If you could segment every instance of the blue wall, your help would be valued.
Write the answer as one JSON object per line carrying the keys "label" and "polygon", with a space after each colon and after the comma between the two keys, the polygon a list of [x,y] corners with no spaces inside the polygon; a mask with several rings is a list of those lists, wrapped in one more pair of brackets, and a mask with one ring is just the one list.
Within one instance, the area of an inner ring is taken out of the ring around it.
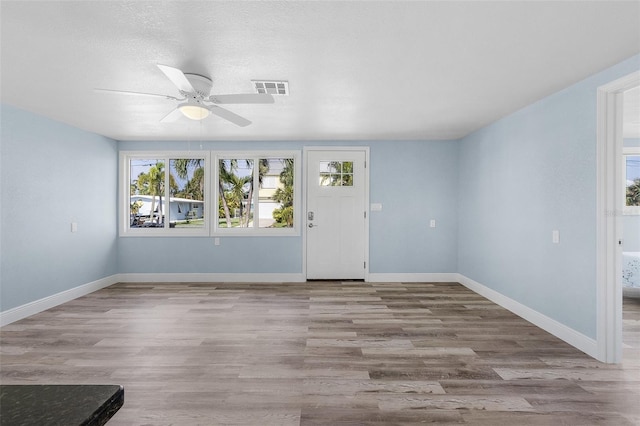
{"label": "blue wall", "polygon": [[[457,143],[453,141],[372,141],[288,142],[242,142],[242,150],[274,150],[278,149],[301,150],[305,146],[370,146],[370,201],[383,204],[383,211],[370,213],[370,273],[408,272],[425,273],[455,272],[457,251]],[[215,246],[211,238],[144,238],[128,237],[118,239],[118,261],[120,273],[186,272],[202,273],[302,273],[302,237],[221,237],[221,246]],[[185,145],[185,142],[143,142],[119,142],[119,150],[193,150],[193,144],[204,150],[238,150],[238,142],[199,142]],[[437,219],[437,228],[428,228],[429,218]],[[155,255],[141,257],[139,253],[151,252]]]}
{"label": "blue wall", "polygon": [[[383,211],[370,213],[370,273],[438,273],[457,272],[457,239],[458,143],[454,141],[415,141],[413,142],[371,143],[371,184],[370,199],[372,203],[382,203]],[[436,228],[429,228],[430,219],[436,219]]]}
{"label": "blue wall", "polygon": [[[558,321],[592,338],[596,338],[596,283],[595,279],[596,243],[596,95],[599,86],[640,69],[640,55],[628,60],[524,108],[461,140],[459,170],[459,209],[458,270],[461,274]],[[552,230],[560,230],[560,244],[552,244]]]}
{"label": "blue wall", "polygon": [[[117,142],[8,106],[1,106],[1,212],[0,309],[4,311],[117,273],[116,248],[116,214],[115,205],[117,182]],[[78,223],[78,232],[71,233],[71,221]]]}

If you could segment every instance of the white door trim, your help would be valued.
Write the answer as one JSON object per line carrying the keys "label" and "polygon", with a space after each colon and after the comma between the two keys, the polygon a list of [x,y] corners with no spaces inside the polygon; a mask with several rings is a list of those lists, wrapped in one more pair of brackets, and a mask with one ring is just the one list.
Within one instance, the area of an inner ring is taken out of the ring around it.
{"label": "white door trim", "polygon": [[640,85],[640,72],[636,72],[597,88],[597,152],[596,156],[597,168],[597,213],[597,246],[596,269],[597,297],[597,330],[598,360],[609,363],[619,363],[622,358],[622,327],[621,248],[618,243],[621,237],[622,194],[620,190],[623,180],[621,163],[622,149],[622,92]]}
{"label": "white door trim", "polygon": [[370,212],[369,208],[370,158],[370,147],[366,146],[303,146],[302,193],[302,206],[300,218],[302,224],[302,276],[307,277],[307,235],[308,227],[304,225],[306,221],[307,203],[307,163],[309,151],[360,151],[365,153],[365,203],[366,213],[364,243],[364,257],[366,266],[364,273],[364,281],[369,282],[369,222]]}

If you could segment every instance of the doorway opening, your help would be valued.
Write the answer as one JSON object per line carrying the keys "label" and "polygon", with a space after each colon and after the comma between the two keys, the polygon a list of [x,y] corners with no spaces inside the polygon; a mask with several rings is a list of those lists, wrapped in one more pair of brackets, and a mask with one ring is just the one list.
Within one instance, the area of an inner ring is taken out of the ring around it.
{"label": "doorway opening", "polygon": [[623,184],[621,229],[622,237],[622,347],[622,360],[623,364],[632,359],[637,359],[640,354],[640,301],[640,86],[623,92],[622,131],[623,142],[621,163]]}
{"label": "doorway opening", "polygon": [[609,363],[620,363],[622,359],[623,308],[622,297],[622,265],[623,229],[622,216],[624,201],[624,183],[622,162],[623,152],[624,92],[640,86],[640,72],[635,72],[599,88],[597,94],[598,118],[597,153],[597,277],[597,358],[601,361]]}

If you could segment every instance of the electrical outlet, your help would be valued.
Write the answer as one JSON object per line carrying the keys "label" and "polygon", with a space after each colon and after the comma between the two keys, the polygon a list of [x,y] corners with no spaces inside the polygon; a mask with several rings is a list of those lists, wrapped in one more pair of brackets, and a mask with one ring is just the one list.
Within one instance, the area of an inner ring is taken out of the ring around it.
{"label": "electrical outlet", "polygon": [[216,237],[215,239],[214,237],[214,244],[215,246],[219,246],[220,244],[220,238]]}
{"label": "electrical outlet", "polygon": [[431,219],[430,221],[430,225],[429,225],[431,228],[435,228],[436,226],[436,221],[435,219]]}
{"label": "electrical outlet", "polygon": [[553,230],[552,233],[552,241],[554,244],[558,244],[559,242],[559,231],[557,230]]}

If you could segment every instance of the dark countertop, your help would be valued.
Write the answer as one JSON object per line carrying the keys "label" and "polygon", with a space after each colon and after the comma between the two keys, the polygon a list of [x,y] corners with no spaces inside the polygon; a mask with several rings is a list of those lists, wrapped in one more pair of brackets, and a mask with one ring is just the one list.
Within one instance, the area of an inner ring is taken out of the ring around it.
{"label": "dark countertop", "polygon": [[78,425],[88,426],[103,425],[117,412],[124,402],[124,388],[119,385],[0,385],[0,425],[4,426],[51,425],[71,426]]}

